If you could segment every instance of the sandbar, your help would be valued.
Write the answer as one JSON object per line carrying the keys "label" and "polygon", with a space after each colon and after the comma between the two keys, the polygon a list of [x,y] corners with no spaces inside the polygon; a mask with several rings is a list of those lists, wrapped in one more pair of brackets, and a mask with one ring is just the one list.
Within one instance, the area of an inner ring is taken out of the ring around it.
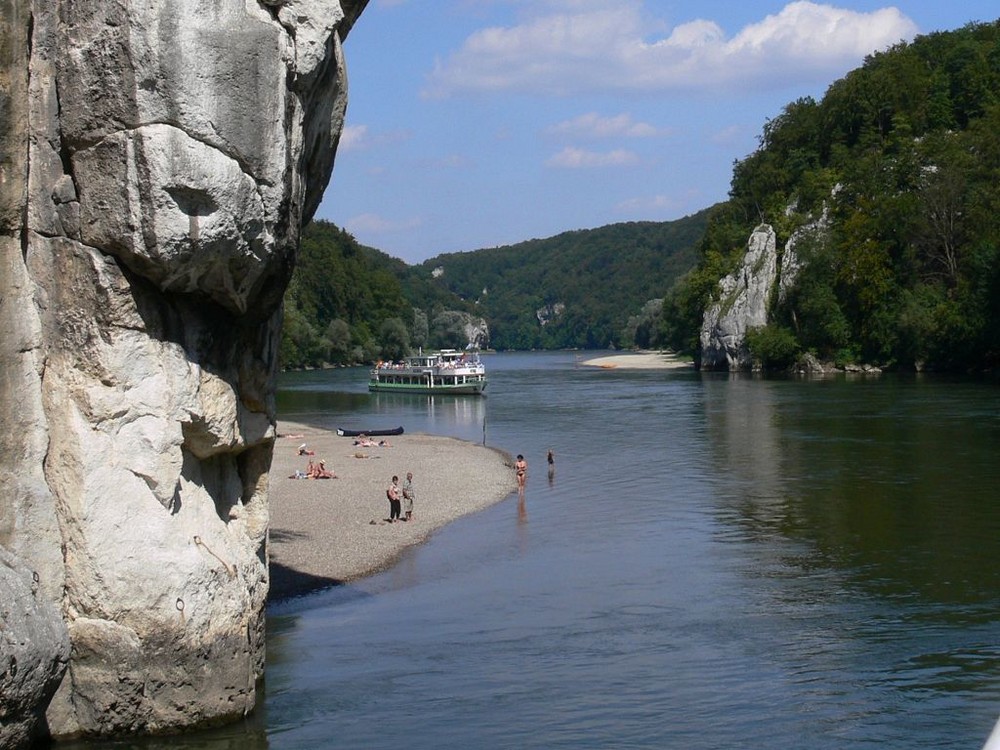
{"label": "sandbar", "polygon": [[686,360],[671,352],[649,351],[635,351],[633,352],[623,352],[618,354],[594,358],[580,362],[581,365],[612,369],[693,369],[694,365],[690,359]]}
{"label": "sandbar", "polygon": [[[268,545],[270,581],[269,600],[278,601],[365,577],[389,568],[407,548],[425,541],[435,530],[467,514],[478,512],[510,496],[516,489],[512,458],[503,451],[447,437],[411,433],[384,438],[390,445],[383,447],[355,447],[355,439],[303,424],[279,421],[269,481],[270,532]],[[412,521],[388,523],[389,505],[385,491],[395,474],[402,484],[408,471],[413,472],[416,491]],[[336,479],[294,479],[296,470],[305,471],[308,460],[323,460]],[[299,448],[304,444],[314,455],[299,455]]]}

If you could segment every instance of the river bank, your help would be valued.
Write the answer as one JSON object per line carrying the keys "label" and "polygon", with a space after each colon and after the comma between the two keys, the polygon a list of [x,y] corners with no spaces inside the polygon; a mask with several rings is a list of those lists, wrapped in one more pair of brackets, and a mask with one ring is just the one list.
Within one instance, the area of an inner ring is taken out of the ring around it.
{"label": "river bank", "polygon": [[[422,543],[437,529],[462,516],[482,510],[503,499],[516,489],[512,459],[501,451],[450,438],[421,434],[406,434],[385,438],[388,446],[356,447],[354,438],[340,437],[334,432],[282,420],[275,445],[270,476],[270,600],[277,601],[367,576],[390,567],[408,547]],[[409,522],[388,523],[389,505],[385,491],[395,474],[402,484],[408,471],[413,473],[416,492],[413,517]],[[304,471],[309,461],[323,460],[336,479],[294,479],[296,471]],[[313,455],[300,455],[299,448],[304,445]]]}

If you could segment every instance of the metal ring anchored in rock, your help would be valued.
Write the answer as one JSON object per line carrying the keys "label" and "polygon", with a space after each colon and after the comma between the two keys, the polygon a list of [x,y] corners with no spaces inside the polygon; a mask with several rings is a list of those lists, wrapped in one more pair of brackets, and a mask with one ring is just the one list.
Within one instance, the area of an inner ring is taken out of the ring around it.
{"label": "metal ring anchored in rock", "polygon": [[176,600],[175,605],[180,614],[183,623],[185,619],[184,613],[185,605],[183,598],[178,597]]}

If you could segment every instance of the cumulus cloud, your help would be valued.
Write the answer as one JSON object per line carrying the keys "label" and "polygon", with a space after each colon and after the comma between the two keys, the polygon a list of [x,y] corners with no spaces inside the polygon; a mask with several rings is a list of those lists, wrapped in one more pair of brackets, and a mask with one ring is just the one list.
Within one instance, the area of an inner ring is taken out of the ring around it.
{"label": "cumulus cloud", "polygon": [[618,137],[639,138],[659,135],[663,132],[651,125],[643,122],[635,122],[630,114],[625,113],[610,117],[604,117],[592,112],[557,124],[548,129],[549,134],[582,138],[611,138]]}
{"label": "cumulus cloud", "polygon": [[[665,21],[650,17],[642,0],[589,0],[585,2],[539,3],[539,10],[516,25],[481,29],[469,36],[458,50],[436,64],[424,93],[429,96],[448,96],[463,92],[508,90],[547,94],[695,90],[710,86],[783,86],[810,81],[824,81],[862,63],[864,56],[916,35],[917,25],[893,6],[865,13],[807,0],[799,0],[728,37],[720,25],[706,18],[671,27]],[[666,29],[658,38],[649,39],[650,29]]]}
{"label": "cumulus cloud", "polygon": [[635,164],[639,161],[638,156],[633,152],[622,149],[618,149],[605,153],[590,151],[573,147],[568,147],[546,160],[546,166],[558,168],[584,168],[629,166]]}

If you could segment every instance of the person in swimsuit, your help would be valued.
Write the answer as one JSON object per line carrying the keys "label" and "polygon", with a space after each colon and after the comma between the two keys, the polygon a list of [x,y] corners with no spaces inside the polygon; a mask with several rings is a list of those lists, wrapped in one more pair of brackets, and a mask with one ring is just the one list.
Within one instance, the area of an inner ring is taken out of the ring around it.
{"label": "person in swimsuit", "polygon": [[527,466],[527,464],[522,454],[518,454],[515,466],[515,470],[519,491],[523,491],[525,486]]}
{"label": "person in swimsuit", "polygon": [[391,482],[386,491],[386,494],[390,504],[390,514],[387,520],[391,523],[399,519],[401,510],[401,492],[398,483],[398,476],[394,475]]}

